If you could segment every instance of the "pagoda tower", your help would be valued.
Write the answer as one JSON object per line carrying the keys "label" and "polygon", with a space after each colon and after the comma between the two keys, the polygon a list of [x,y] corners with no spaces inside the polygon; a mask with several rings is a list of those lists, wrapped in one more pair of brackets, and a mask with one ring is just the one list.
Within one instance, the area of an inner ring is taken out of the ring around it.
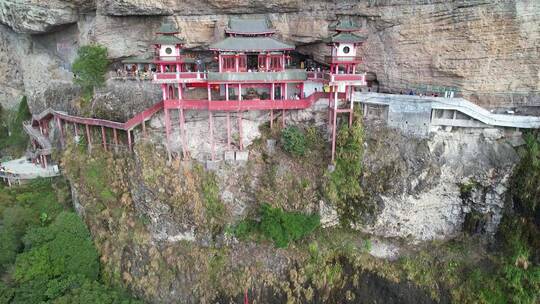
{"label": "pagoda tower", "polygon": [[337,32],[326,40],[331,49],[331,55],[325,58],[326,63],[330,65],[330,71],[328,79],[328,84],[330,88],[329,101],[329,121],[332,131],[332,163],[335,159],[335,152],[337,125],[337,117],[338,113],[349,114],[348,121],[350,126],[352,125],[354,106],[352,98],[354,87],[367,86],[365,73],[361,74],[357,73],[356,68],[363,61],[359,53],[359,48],[366,39],[366,37],[354,34],[362,29],[349,19],[339,20],[328,29]]}

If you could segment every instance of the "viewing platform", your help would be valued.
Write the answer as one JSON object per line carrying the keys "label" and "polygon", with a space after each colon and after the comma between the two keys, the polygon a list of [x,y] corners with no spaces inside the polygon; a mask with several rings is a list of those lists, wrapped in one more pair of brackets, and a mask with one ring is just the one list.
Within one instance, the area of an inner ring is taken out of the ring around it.
{"label": "viewing platform", "polygon": [[1,163],[2,169],[0,169],[0,178],[10,186],[17,184],[21,184],[27,181],[39,178],[48,178],[57,176],[61,175],[57,165],[52,166],[48,166],[45,168],[37,164],[30,162],[25,158],[21,158],[19,159],[13,160]]}

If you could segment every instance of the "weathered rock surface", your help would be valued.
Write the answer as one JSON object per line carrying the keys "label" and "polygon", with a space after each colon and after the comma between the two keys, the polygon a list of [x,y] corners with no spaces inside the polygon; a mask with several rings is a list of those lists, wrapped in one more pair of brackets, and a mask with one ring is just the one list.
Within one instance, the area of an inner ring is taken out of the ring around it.
{"label": "weathered rock surface", "polygon": [[79,20],[79,13],[94,9],[95,5],[94,0],[49,0],[45,1],[37,0],[5,0],[0,3],[0,22],[6,24],[19,33],[45,33],[56,29],[57,27],[68,24],[75,23]]}
{"label": "weathered rock surface", "polygon": [[364,230],[383,237],[409,238],[413,240],[447,239],[462,231],[467,214],[474,213],[480,214],[483,219],[476,232],[493,235],[501,219],[510,175],[514,165],[520,159],[511,144],[504,139],[490,139],[479,132],[467,133],[463,131],[434,133],[428,141],[421,141],[391,133],[385,135],[375,131],[371,136],[364,162],[369,175],[366,182],[371,183],[377,180],[380,188],[371,190],[377,193],[373,199],[379,202],[382,208],[373,224],[365,226]]}
{"label": "weathered rock surface", "polygon": [[20,59],[10,48],[14,45],[13,43],[15,39],[14,35],[9,29],[2,25],[0,25],[0,104],[2,107],[11,108],[15,107],[18,103],[24,91],[23,75],[20,66]]}

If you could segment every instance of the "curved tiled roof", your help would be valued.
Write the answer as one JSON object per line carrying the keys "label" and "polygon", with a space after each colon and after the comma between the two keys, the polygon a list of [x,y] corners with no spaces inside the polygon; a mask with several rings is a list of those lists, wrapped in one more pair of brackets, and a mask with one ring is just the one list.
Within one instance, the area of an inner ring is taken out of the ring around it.
{"label": "curved tiled roof", "polygon": [[261,52],[264,51],[275,51],[294,50],[295,47],[269,37],[228,37],[223,40],[213,44],[209,48],[210,50],[229,51],[236,51],[234,52],[243,51]]}

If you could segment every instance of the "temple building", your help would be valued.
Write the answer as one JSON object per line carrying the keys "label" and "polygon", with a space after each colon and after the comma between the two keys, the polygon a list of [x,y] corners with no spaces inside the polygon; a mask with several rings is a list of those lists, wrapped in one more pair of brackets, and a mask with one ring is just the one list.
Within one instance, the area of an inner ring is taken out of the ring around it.
{"label": "temple building", "polygon": [[[280,114],[282,126],[286,125],[286,114],[288,110],[306,109],[319,99],[325,97],[329,99],[329,125],[333,128],[332,145],[333,156],[335,148],[335,132],[338,113],[345,113],[349,115],[348,120],[352,123],[353,107],[350,97],[355,86],[366,86],[365,74],[358,74],[355,69],[362,59],[357,54],[357,49],[366,38],[353,34],[360,29],[349,21],[338,22],[333,29],[338,33],[329,38],[330,54],[326,59],[330,69],[328,73],[310,72],[294,67],[291,63],[291,53],[295,50],[294,46],[278,40],[275,36],[276,32],[266,18],[252,19],[231,18],[225,31],[225,38],[210,45],[209,50],[214,52],[214,59],[217,64],[217,71],[208,71],[193,63],[193,59],[186,56],[183,50],[184,40],[176,36],[180,32],[171,24],[163,24],[157,33],[158,37],[154,43],[156,72],[153,77],[154,82],[161,85],[164,106],[167,141],[170,142],[171,130],[170,111],[179,111],[178,115],[180,122],[183,154],[187,155],[187,138],[189,131],[185,129],[185,110],[207,110],[209,117],[209,135],[212,146],[211,160],[215,160],[214,128],[227,128],[227,147],[232,148],[230,112],[237,112],[239,136],[236,147],[243,150],[242,137],[242,111],[268,111],[271,128],[276,118]],[[226,112],[226,126],[214,126],[213,118],[214,112]],[[200,89],[198,94],[193,94],[194,88]],[[327,92],[323,92],[323,85],[327,86]],[[204,95],[199,94],[205,89]]]}

